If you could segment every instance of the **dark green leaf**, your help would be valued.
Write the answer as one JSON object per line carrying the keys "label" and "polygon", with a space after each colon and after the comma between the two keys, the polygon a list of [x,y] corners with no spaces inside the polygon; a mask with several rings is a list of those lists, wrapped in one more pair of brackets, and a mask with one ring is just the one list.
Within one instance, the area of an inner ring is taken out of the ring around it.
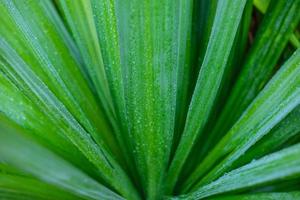
{"label": "dark green leaf", "polygon": [[192,193],[178,197],[172,199],[195,199],[199,199],[217,194],[250,187],[276,181],[280,181],[294,177],[300,177],[300,159],[299,155],[300,151],[300,144],[299,144],[267,156],[259,160],[251,162],[251,163],[242,167],[232,171],[224,175],[215,181],[209,184],[203,186],[199,188]]}
{"label": "dark green leaf", "polygon": [[[194,93],[190,105],[184,130],[181,139],[170,167],[167,178],[167,191],[171,192],[177,180],[184,163],[194,144],[196,139],[206,123],[211,110],[219,88],[223,73],[227,63],[233,43],[243,11],[246,1],[242,0],[237,3],[229,1],[219,1],[218,3],[210,38],[205,56],[201,68]],[[226,19],[232,19],[229,21]]]}
{"label": "dark green leaf", "polygon": [[[203,161],[197,168],[186,182],[185,190],[197,182],[199,183],[194,188],[208,183],[214,180],[227,171],[236,160],[240,157],[252,146],[271,130],[271,129],[293,110],[300,102],[300,90],[299,86],[300,82],[300,48],[294,54],[277,73],[250,105],[237,122],[223,138],[206,157]],[[205,175],[205,177],[198,182],[201,177]]]}

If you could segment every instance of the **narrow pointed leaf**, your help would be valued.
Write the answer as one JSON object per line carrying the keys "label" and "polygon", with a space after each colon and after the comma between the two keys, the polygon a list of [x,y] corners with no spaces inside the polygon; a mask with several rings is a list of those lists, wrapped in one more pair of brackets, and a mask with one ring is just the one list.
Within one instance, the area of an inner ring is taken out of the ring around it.
{"label": "narrow pointed leaf", "polygon": [[271,2],[270,7],[265,16],[260,26],[253,45],[250,50],[241,73],[238,78],[236,83],[230,94],[229,98],[224,107],[221,114],[208,138],[208,140],[205,145],[210,146],[209,149],[221,138],[222,134],[226,133],[236,121],[260,91],[272,75],[274,69],[293,31],[298,24],[300,19],[300,13],[298,12],[300,8],[300,1],[285,1],[279,2],[275,0]]}
{"label": "narrow pointed leaf", "polygon": [[[50,117],[50,124],[58,126],[62,134],[70,140],[87,158],[98,170],[104,180],[111,186],[126,196],[134,199],[138,197],[137,193],[130,180],[116,160],[122,161],[122,156],[111,132],[110,128],[86,83],[76,62],[69,53],[68,49],[61,41],[54,22],[50,11],[54,9],[50,1],[18,1],[5,1],[0,2],[1,10],[1,17],[6,18],[5,23],[0,25],[0,51],[1,71],[14,82],[19,90],[29,97],[39,108]],[[114,152],[115,157],[111,155],[111,151]]]}
{"label": "narrow pointed leaf", "polygon": [[5,162],[17,168],[35,176],[36,177],[48,183],[62,188],[76,195],[90,199],[112,199],[110,198],[123,199],[116,194],[98,183],[77,169],[48,150],[19,134],[20,130],[12,127],[12,125],[5,125],[6,121],[1,118],[0,130],[0,158]]}
{"label": "narrow pointed leaf", "polygon": [[[27,134],[34,138],[42,144],[48,148],[53,149],[53,151],[62,157],[86,172],[93,173],[95,177],[99,176],[95,169],[91,164],[77,148],[71,143],[69,139],[59,132],[65,132],[62,128],[58,131],[59,127],[55,127],[51,122],[51,118],[47,111],[46,113],[40,110],[38,106],[30,100],[27,96],[20,92],[19,88],[0,71],[0,88],[1,86],[0,95],[0,111],[10,119],[25,129],[28,130]],[[86,163],[83,167],[82,163]],[[1,61],[0,64],[1,67]]]}
{"label": "narrow pointed leaf", "polygon": [[67,0],[60,0],[56,2],[58,2],[62,9],[64,15],[70,28],[83,59],[86,68],[89,76],[95,88],[99,98],[105,111],[112,123],[115,123],[115,112],[112,103],[112,99],[104,66],[100,47],[98,39],[90,0],[86,1],[82,0],[75,1]]}
{"label": "narrow pointed leaf", "polygon": [[279,200],[277,199],[286,200],[290,200],[299,199],[300,197],[300,191],[297,191],[293,192],[283,192],[265,193],[250,194],[234,195],[230,195],[222,197],[217,197],[212,199],[219,200],[255,200],[259,199],[270,200]]}
{"label": "narrow pointed leaf", "polygon": [[241,164],[249,162],[254,159],[257,159],[264,155],[265,155],[281,148],[287,143],[291,140],[295,138],[298,138],[300,134],[300,106],[298,106],[285,118],[277,125],[265,136],[256,144],[252,147],[239,159],[235,162],[235,166],[241,165]]}
{"label": "narrow pointed leaf", "polygon": [[191,1],[161,1],[157,0],[151,1],[125,0],[127,1],[116,1],[116,11],[117,15],[120,41],[121,60],[125,100],[125,110],[128,117],[127,121],[133,148],[136,163],[146,198],[151,199],[156,199],[162,192],[162,182],[168,162],[174,129],[175,113],[177,89],[184,87],[185,83],[182,83],[182,72],[186,72],[185,65],[188,38],[191,10]]}
{"label": "narrow pointed leaf", "polygon": [[215,141],[216,137],[211,133],[215,126],[216,126],[216,122],[223,108],[225,103],[229,97],[228,93],[229,94],[232,88],[232,84],[236,81],[235,80],[241,69],[241,66],[245,58],[245,54],[248,40],[248,35],[250,27],[252,16],[252,1],[248,1],[245,6],[243,15],[239,25],[237,35],[234,41],[228,61],[222,79],[221,86],[218,92],[215,102],[214,106],[211,113],[207,124],[202,134],[194,148],[194,153],[197,158],[194,160],[197,165],[202,158],[206,155],[208,150],[210,149],[211,141]]}
{"label": "narrow pointed leaf", "polygon": [[300,151],[300,144],[296,145],[270,155],[237,169],[230,172],[221,177],[217,180],[207,185],[202,186],[192,193],[173,199],[199,199],[221,193],[237,190],[239,190],[276,181],[280,181],[294,177],[300,177],[300,159],[299,155]]}
{"label": "narrow pointed leaf", "polygon": [[[183,134],[182,134],[181,139],[169,169],[167,180],[167,191],[171,193],[185,161],[191,150],[196,139],[206,123],[218,91],[222,77],[233,43],[246,1],[242,0],[237,3],[229,1],[219,1],[217,7],[216,15],[214,21],[211,35],[199,75],[194,93],[191,101]],[[230,18],[230,21],[225,21]],[[210,59],[213,57],[217,59]]]}
{"label": "narrow pointed leaf", "polygon": [[[262,13],[265,14],[269,5],[271,0],[254,0],[253,3],[258,10]],[[295,48],[299,48],[300,46],[300,42],[296,35],[297,34],[292,34],[289,39],[290,42]]]}
{"label": "narrow pointed leaf", "polygon": [[[240,70],[240,65],[244,58],[244,54],[246,49],[247,44],[248,36],[252,14],[252,1],[248,1],[245,6],[243,15],[238,28],[237,35],[234,40],[230,55],[223,75],[220,88],[210,115],[207,123],[203,131],[203,132],[197,140],[188,158],[189,162],[185,163],[183,170],[180,176],[183,180],[203,158],[207,153],[209,145],[209,141],[212,135],[210,134],[215,124],[217,118],[224,105],[225,102],[228,98],[228,94],[231,89],[233,83],[237,74]],[[205,37],[207,37],[207,41],[209,39],[209,35]],[[182,181],[178,181],[179,185],[179,186]],[[215,2],[214,0],[210,2]]]}
{"label": "narrow pointed leaf", "polygon": [[13,200],[33,200],[31,199],[40,200],[54,200],[52,199],[61,200],[80,200],[84,199],[79,196],[73,195],[65,191],[44,183],[31,178],[19,176],[3,174],[0,173],[0,199]]}
{"label": "narrow pointed leaf", "polygon": [[123,166],[130,169],[132,174],[135,169],[132,165],[133,161],[132,155],[130,153],[130,144],[128,140],[126,132],[128,132],[127,122],[127,118],[125,110],[124,90],[121,64],[120,57],[119,36],[116,18],[115,7],[115,2],[106,0],[102,1],[86,0],[75,1],[65,0],[57,0],[58,4],[67,20],[68,24],[71,28],[71,31],[82,54],[85,61],[86,67],[91,79],[94,83],[96,90],[108,117],[112,125],[114,134],[115,134],[121,149],[125,162],[123,162]]}
{"label": "narrow pointed leaf", "polygon": [[288,60],[246,110],[238,121],[198,166],[196,170],[191,174],[190,178],[186,180],[185,190],[189,188],[203,176],[205,175],[194,188],[208,183],[214,180],[227,171],[238,158],[242,156],[245,152],[265,135],[278,123],[283,119],[296,107],[300,104],[300,49],[298,49],[289,60]]}

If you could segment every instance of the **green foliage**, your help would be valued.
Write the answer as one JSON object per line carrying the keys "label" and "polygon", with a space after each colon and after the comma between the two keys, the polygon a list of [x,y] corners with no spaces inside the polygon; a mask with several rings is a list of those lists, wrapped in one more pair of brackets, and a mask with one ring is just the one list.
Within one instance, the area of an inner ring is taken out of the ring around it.
{"label": "green foliage", "polygon": [[300,44],[299,40],[300,0],[243,0],[237,1],[207,0],[8,0],[0,0],[0,199],[50,199],[83,199],[87,200],[108,199],[211,199],[300,199],[300,134]]}

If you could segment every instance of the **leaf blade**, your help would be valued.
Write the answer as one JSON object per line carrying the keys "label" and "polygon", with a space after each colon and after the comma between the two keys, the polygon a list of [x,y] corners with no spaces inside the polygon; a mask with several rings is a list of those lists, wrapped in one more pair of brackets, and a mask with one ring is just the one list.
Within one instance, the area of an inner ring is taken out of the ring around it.
{"label": "leaf blade", "polygon": [[48,183],[62,188],[73,193],[73,194],[94,199],[109,199],[113,197],[117,199],[123,199],[116,194],[87,176],[83,173],[65,161],[58,157],[50,151],[37,144],[18,133],[22,131],[15,128],[2,117],[0,125],[1,129],[0,134],[0,150],[1,160],[12,165],[19,169],[31,174]]}
{"label": "leaf blade", "polygon": [[256,185],[259,185],[273,181],[276,181],[288,179],[292,177],[299,177],[300,173],[300,160],[299,156],[300,150],[300,144],[298,144],[288,148],[270,155],[264,157],[258,160],[232,171],[225,175],[224,175],[217,180],[200,188],[194,192],[174,199],[197,199],[206,197],[217,194],[235,190],[245,188]]}
{"label": "leaf blade", "polygon": [[[181,137],[181,140],[175,154],[168,171],[167,182],[167,190],[169,193],[172,191],[182,167],[199,133],[205,124],[211,109],[212,105],[217,93],[222,76],[230,51],[246,1],[241,1],[237,4],[222,1],[217,4],[217,15],[215,18],[210,39],[205,57],[203,62],[189,109],[185,128]],[[228,23],[222,20],[227,18],[233,19]],[[220,59],[210,59],[211,56],[215,56]],[[217,29],[223,27],[222,33]],[[225,28],[221,24],[226,24]],[[210,74],[212,77],[208,78]],[[213,66],[215,67],[208,67]]]}
{"label": "leaf blade", "polygon": [[[195,187],[206,183],[215,179],[227,170],[230,165],[266,134],[292,110],[300,103],[300,92],[299,88],[300,80],[300,48],[293,55],[276,74],[262,91],[250,105],[238,121],[208,155],[192,174],[187,181],[189,186],[196,182],[202,175],[210,170],[211,166],[213,168]],[[214,168],[213,166],[219,158],[220,159],[218,164]]]}

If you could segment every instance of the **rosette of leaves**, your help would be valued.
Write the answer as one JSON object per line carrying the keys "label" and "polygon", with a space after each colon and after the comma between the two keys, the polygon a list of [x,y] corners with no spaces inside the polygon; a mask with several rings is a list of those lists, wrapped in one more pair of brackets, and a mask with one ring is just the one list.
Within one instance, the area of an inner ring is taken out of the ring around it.
{"label": "rosette of leaves", "polygon": [[137,200],[182,199],[300,199],[300,45],[299,40],[300,0],[243,0],[237,1],[211,0],[0,0],[0,199],[17,200],[26,199],[71,200],[83,199],[88,200],[121,199]]}

